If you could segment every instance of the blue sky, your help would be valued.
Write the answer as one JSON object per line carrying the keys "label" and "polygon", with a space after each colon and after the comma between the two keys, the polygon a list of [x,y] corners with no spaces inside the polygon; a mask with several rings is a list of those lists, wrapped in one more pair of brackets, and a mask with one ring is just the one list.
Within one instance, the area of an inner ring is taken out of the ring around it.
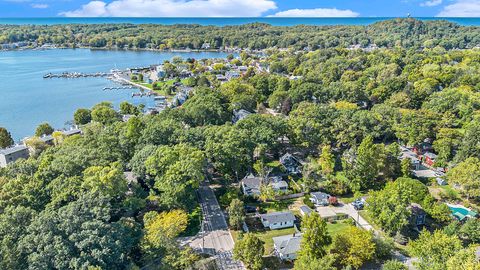
{"label": "blue sky", "polygon": [[480,0],[0,0],[0,17],[46,17],[65,16],[88,17],[212,17],[256,17],[260,16],[309,17],[393,17],[405,16],[409,13],[415,17],[431,17],[435,16],[448,17],[480,17]]}

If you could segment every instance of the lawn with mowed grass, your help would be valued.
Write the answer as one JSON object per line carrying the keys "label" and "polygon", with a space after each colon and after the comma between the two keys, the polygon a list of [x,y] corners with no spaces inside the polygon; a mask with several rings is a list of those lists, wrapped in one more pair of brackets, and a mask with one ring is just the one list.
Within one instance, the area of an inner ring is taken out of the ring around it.
{"label": "lawn with mowed grass", "polygon": [[[284,229],[274,230],[270,230],[259,232],[255,232],[253,233],[266,244],[264,246],[265,250],[264,255],[270,255],[273,251],[273,238],[275,237],[287,235],[295,233],[295,228],[286,228]],[[327,228],[332,238],[336,235],[345,230],[349,225],[347,222],[341,221],[342,222],[331,223],[327,223]],[[233,231],[232,229],[231,233],[234,240],[236,241],[240,233],[239,231]]]}

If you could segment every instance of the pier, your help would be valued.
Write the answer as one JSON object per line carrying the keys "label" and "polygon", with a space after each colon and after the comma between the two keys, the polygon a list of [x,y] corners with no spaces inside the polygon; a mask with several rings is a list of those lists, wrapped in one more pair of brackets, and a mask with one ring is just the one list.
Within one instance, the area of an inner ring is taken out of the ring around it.
{"label": "pier", "polygon": [[71,72],[64,72],[62,73],[57,73],[59,74],[51,73],[46,74],[42,77],[45,79],[54,78],[78,78],[97,77],[104,77],[111,76],[114,74],[112,73],[101,72],[91,73]]}
{"label": "pier", "polygon": [[104,87],[103,90],[117,90],[128,89],[132,89],[135,87],[131,86],[114,86],[110,87]]}

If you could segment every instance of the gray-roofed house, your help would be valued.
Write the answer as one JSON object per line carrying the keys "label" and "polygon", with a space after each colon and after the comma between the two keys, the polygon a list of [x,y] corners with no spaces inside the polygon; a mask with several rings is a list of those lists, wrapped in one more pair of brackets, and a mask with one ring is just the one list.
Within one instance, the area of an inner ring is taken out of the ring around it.
{"label": "gray-roofed house", "polygon": [[299,207],[300,214],[303,216],[309,215],[309,214],[313,212],[313,210],[309,207],[307,205],[303,205]]}
{"label": "gray-roofed house", "polygon": [[301,162],[295,157],[289,153],[285,153],[280,159],[280,162],[284,167],[289,174],[300,174],[301,172]]}
{"label": "gray-roofed house", "polygon": [[262,223],[265,228],[270,228],[271,230],[284,228],[293,227],[296,219],[294,215],[290,212],[286,211],[288,212],[277,212],[259,215]]}
{"label": "gray-roofed house", "polygon": [[71,130],[67,130],[63,132],[63,135],[67,136],[67,137],[79,134],[80,134],[83,132],[79,129],[69,129]]}
{"label": "gray-roofed house", "polygon": [[[259,196],[261,192],[260,191],[263,179],[260,177],[252,175],[254,174],[249,174],[244,178],[240,181],[242,192],[247,196]],[[275,192],[284,192],[288,190],[288,184],[287,182],[282,180],[275,177],[269,177],[268,179],[268,183],[272,188]]]}
{"label": "gray-roofed house", "polygon": [[295,260],[297,256],[297,252],[300,250],[301,244],[302,234],[294,234],[292,235],[286,235],[273,238],[274,247],[274,251],[277,257],[278,257],[282,260],[290,261]]}
{"label": "gray-roofed house", "polygon": [[274,191],[279,192],[284,192],[288,190],[288,183],[286,181],[282,180],[278,181],[270,181],[269,185],[273,188]]}
{"label": "gray-roofed house", "polygon": [[27,159],[29,156],[29,152],[28,148],[24,145],[17,145],[8,148],[2,149],[0,149],[0,167],[6,167],[8,164],[12,163],[21,158]]}
{"label": "gray-roofed house", "polygon": [[248,196],[256,196],[260,195],[260,187],[262,182],[262,178],[261,177],[257,177],[252,174],[250,174],[241,180],[241,187],[244,194]]}
{"label": "gray-roofed house", "polygon": [[310,195],[310,201],[316,205],[319,206],[324,206],[329,205],[329,201],[328,200],[330,197],[330,195],[326,193],[322,192],[312,192]]}
{"label": "gray-roofed house", "polygon": [[241,110],[235,110],[233,111],[233,115],[232,122],[235,123],[243,119],[252,114],[252,113],[249,112],[243,109],[239,109]]}

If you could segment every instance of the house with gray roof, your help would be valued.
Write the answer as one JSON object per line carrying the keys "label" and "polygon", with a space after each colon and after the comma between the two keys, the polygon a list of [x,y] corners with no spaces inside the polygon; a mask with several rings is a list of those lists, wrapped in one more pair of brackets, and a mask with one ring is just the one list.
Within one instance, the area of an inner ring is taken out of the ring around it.
{"label": "house with gray roof", "polygon": [[294,215],[291,212],[288,211],[284,212],[277,212],[264,214],[260,215],[260,218],[262,223],[265,228],[268,228],[272,230],[277,229],[281,229],[291,227],[293,227],[296,219]]}
{"label": "house with gray roof", "polygon": [[256,196],[260,195],[260,187],[262,182],[262,178],[261,177],[257,177],[252,174],[250,174],[241,180],[240,185],[241,183],[242,192],[247,196]]}
{"label": "house with gray roof", "polygon": [[273,238],[274,246],[274,252],[276,256],[282,260],[290,261],[295,260],[297,256],[297,253],[300,249],[302,236],[299,232],[298,234],[288,235],[281,236]]}
{"label": "house with gray roof", "polygon": [[289,174],[301,174],[301,167],[302,165],[300,161],[290,153],[286,153],[280,158],[280,162],[284,167]]}
{"label": "house with gray roof", "polygon": [[[262,177],[256,176],[250,174],[243,178],[240,182],[241,188],[243,193],[247,196],[259,196],[261,192],[261,186],[263,181]],[[268,177],[267,182],[272,188],[276,192],[286,192],[288,189],[288,183],[280,178],[276,177]]]}
{"label": "house with gray roof", "polygon": [[76,128],[74,129],[67,130],[63,132],[63,135],[67,136],[67,137],[79,134],[80,134],[83,132],[79,129]]}
{"label": "house with gray roof", "polygon": [[24,145],[17,145],[8,148],[2,149],[0,149],[0,167],[7,167],[8,164],[12,163],[21,158],[27,159],[29,156],[29,152],[28,148]]}
{"label": "house with gray roof", "polygon": [[330,195],[326,193],[322,192],[312,192],[310,195],[310,201],[316,205],[317,206],[325,206],[329,205],[329,201],[328,200],[330,197]]}
{"label": "house with gray roof", "polygon": [[249,112],[243,109],[239,109],[241,110],[235,110],[233,111],[233,115],[232,122],[235,123],[236,123],[241,120],[252,114],[252,113]]}
{"label": "house with gray roof", "polygon": [[300,214],[303,216],[306,216],[312,213],[314,211],[311,208],[306,205],[303,205],[299,207]]}

